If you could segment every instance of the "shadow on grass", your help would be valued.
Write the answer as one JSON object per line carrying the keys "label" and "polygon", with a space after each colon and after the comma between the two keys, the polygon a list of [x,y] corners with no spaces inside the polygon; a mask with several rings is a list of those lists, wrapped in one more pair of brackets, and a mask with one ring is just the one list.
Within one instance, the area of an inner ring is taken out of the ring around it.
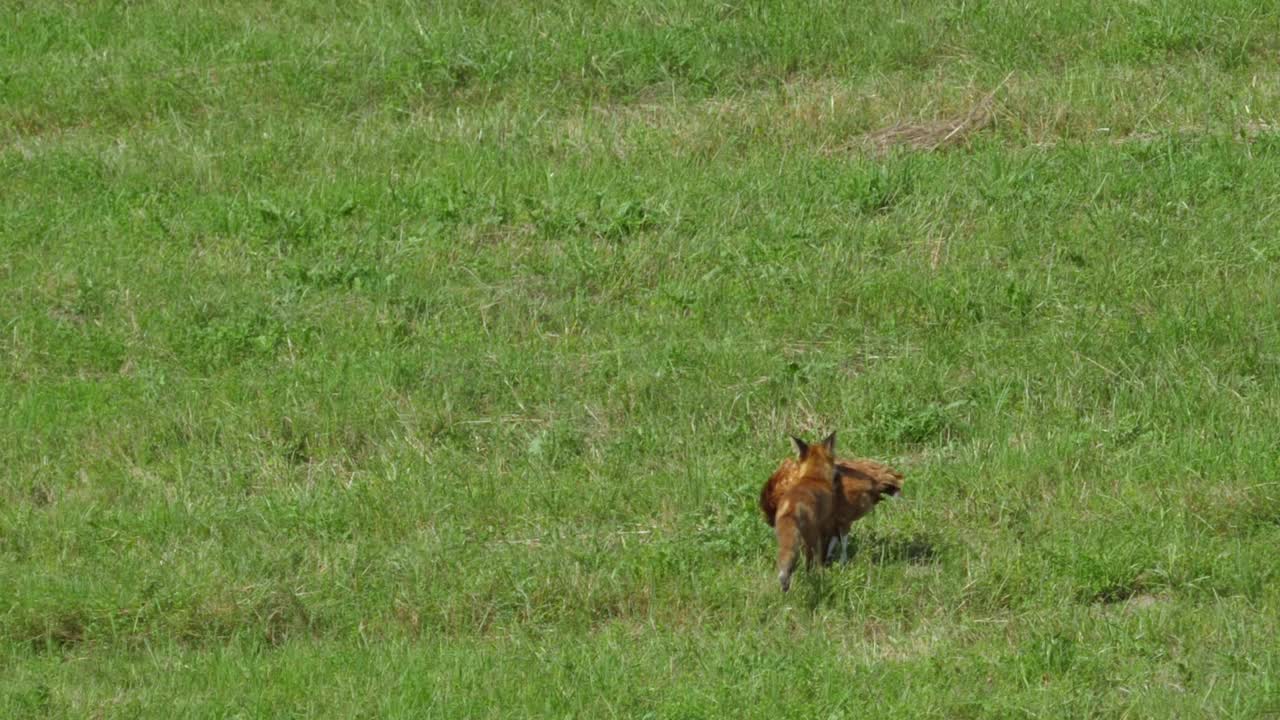
{"label": "shadow on grass", "polygon": [[[915,534],[908,536],[886,536],[875,533],[859,534],[856,530],[850,536],[848,564],[870,561],[875,566],[936,564],[941,561],[942,548],[935,538],[922,534]],[[806,572],[802,585],[793,585],[793,592],[801,591],[803,605],[812,612],[837,601],[839,592],[835,574],[840,572],[841,563],[838,558],[820,572]]]}
{"label": "shadow on grass", "polygon": [[941,553],[940,547],[935,539],[926,535],[918,534],[905,537],[895,536],[886,536],[875,533],[861,535],[854,531],[849,537],[849,563],[864,555],[875,565],[891,565],[903,563],[920,564],[930,564],[938,561]]}

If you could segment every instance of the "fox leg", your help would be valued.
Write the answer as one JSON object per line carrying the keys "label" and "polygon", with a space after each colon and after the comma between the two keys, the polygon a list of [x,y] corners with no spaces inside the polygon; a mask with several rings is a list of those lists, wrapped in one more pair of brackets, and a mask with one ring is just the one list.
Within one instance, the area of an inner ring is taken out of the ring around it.
{"label": "fox leg", "polygon": [[822,536],[818,529],[811,524],[801,526],[800,531],[803,537],[806,561],[806,568],[815,569],[821,566],[821,561],[825,556],[825,549],[822,542]]}
{"label": "fox leg", "polygon": [[777,516],[775,527],[779,546],[777,562],[778,578],[783,592],[787,592],[790,586],[791,578],[797,563],[799,549],[796,544],[800,541],[800,533],[793,516],[788,514]]}
{"label": "fox leg", "polygon": [[[841,563],[844,564],[848,562],[848,546],[849,536],[847,532],[839,537],[839,541],[841,550]],[[833,544],[835,541],[833,538]]]}
{"label": "fox leg", "polygon": [[836,536],[832,536],[829,541],[825,552],[825,562],[830,563],[834,557],[835,549],[841,538]]}

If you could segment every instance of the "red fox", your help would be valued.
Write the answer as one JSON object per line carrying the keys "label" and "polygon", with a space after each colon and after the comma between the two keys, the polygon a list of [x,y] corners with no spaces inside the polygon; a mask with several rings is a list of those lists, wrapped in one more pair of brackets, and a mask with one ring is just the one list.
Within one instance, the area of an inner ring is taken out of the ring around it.
{"label": "red fox", "polygon": [[825,533],[835,529],[833,510],[836,501],[837,475],[834,450],[835,432],[820,443],[812,446],[796,436],[792,438],[798,454],[798,459],[787,458],[768,480],[761,493],[760,504],[767,522],[775,528],[779,546],[777,562],[778,578],[783,592],[788,591],[802,544],[808,568],[824,560]]}
{"label": "red fox", "polygon": [[867,459],[852,460],[837,460],[836,465],[837,474],[835,500],[830,524],[824,529],[823,536],[827,563],[833,559],[835,548],[839,544],[842,562],[847,562],[848,533],[852,523],[870,512],[883,496],[899,494],[902,486],[902,475],[886,465]]}
{"label": "red fox", "polygon": [[[848,533],[852,523],[869,513],[884,496],[900,494],[903,475],[885,465],[869,459],[839,459],[834,461],[836,476],[833,482],[829,512],[822,523],[818,547],[823,553],[823,564],[833,561],[836,547],[840,548],[842,562],[848,562]],[[760,506],[768,525],[777,527],[777,517],[783,501],[805,475],[800,468],[809,448],[801,439],[794,438],[801,460],[786,458],[761,489]],[[784,533],[779,529],[779,579],[783,578]],[[792,539],[790,567],[794,567],[795,543]],[[823,446],[834,447],[834,437],[829,437]],[[809,561],[813,560],[806,543],[806,556]],[[783,586],[784,592],[789,584],[790,571]]]}

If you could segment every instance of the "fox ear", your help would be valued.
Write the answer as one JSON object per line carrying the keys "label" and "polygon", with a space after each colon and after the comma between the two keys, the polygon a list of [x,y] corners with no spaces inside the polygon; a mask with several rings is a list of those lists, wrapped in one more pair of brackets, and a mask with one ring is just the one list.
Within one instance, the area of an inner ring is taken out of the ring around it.
{"label": "fox ear", "polygon": [[808,452],[809,448],[808,444],[800,438],[795,436],[791,436],[791,439],[800,459],[803,460]]}
{"label": "fox ear", "polygon": [[834,431],[823,440],[823,445],[830,456],[834,457],[835,451],[835,444],[836,434]]}

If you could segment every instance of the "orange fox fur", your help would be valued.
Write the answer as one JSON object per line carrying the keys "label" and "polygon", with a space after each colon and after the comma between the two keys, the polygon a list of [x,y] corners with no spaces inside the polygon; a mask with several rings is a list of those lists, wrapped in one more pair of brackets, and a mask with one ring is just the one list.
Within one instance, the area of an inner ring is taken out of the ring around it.
{"label": "orange fox fur", "polygon": [[782,591],[787,592],[802,548],[809,568],[823,559],[824,532],[833,526],[833,511],[836,500],[836,470],[834,450],[835,434],[831,433],[821,444],[811,445],[793,436],[799,459],[787,459],[770,478],[762,492],[760,502],[769,524],[774,526],[778,541],[777,569]]}
{"label": "orange fox fur", "polygon": [[[819,548],[823,553],[824,562],[832,561],[837,543],[840,547],[842,562],[847,561],[847,549],[849,528],[853,522],[869,513],[884,496],[899,494],[902,484],[902,475],[886,465],[867,459],[840,459],[835,461],[836,476],[832,486],[831,509],[820,526]],[[777,516],[783,500],[803,476],[800,469],[801,463],[792,458],[786,458],[763,486],[760,497],[760,507],[768,524],[776,527]],[[779,532],[780,554],[783,536]],[[806,558],[812,559],[806,547]]]}
{"label": "orange fox fur", "polygon": [[823,541],[828,563],[833,557],[835,548],[838,542],[841,552],[841,562],[847,562],[848,533],[852,523],[869,513],[885,495],[897,495],[902,489],[902,475],[886,465],[867,459],[837,460],[836,465],[837,473],[835,501],[830,524],[823,531]]}

